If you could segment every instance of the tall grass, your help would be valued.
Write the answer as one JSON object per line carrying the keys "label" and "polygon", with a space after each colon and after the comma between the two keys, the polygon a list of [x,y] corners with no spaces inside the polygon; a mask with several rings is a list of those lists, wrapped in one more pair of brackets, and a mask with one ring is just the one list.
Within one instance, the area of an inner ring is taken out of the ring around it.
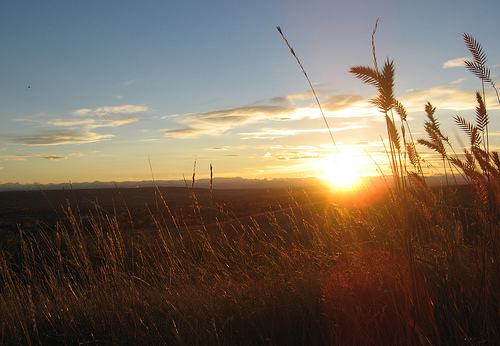
{"label": "tall grass", "polygon": [[[59,221],[55,225],[41,226],[34,233],[20,227],[16,242],[0,243],[0,344],[7,344],[224,344],[284,344],[288,345],[355,344],[430,344],[471,345],[500,343],[500,244],[498,234],[498,202],[500,195],[500,158],[489,146],[489,122],[484,90],[476,94],[476,117],[473,124],[460,115],[454,119],[468,137],[468,147],[456,151],[447,136],[441,132],[437,109],[429,103],[423,106],[427,115],[424,126],[428,138],[414,140],[405,108],[394,95],[395,63],[387,58],[380,67],[375,52],[376,25],[372,35],[373,66],[353,66],[350,72],[363,82],[375,87],[377,95],[371,100],[385,119],[393,181],[389,191],[373,199],[343,204],[341,198],[330,202],[297,204],[282,210],[224,222],[217,215],[231,215],[228,207],[218,204],[210,188],[210,214],[203,225],[186,227],[182,217],[170,208],[158,187],[155,191],[157,203],[148,206],[155,230],[143,231],[127,207],[128,220],[123,221],[114,213],[98,206],[85,214],[74,201],[58,208]],[[496,90],[486,63],[486,55],[478,42],[465,33],[464,40],[473,57],[465,66],[481,80],[481,88],[489,86]],[[434,150],[439,156],[448,184],[438,187],[428,186],[419,150]],[[203,206],[195,195],[195,170],[186,191],[192,203],[192,215],[201,219]],[[459,186],[454,182],[459,174],[469,183]]]}
{"label": "tall grass", "polygon": [[[440,125],[435,115],[436,109],[430,102],[424,106],[428,120],[423,124],[429,139],[418,139],[417,143],[437,153],[441,158],[447,187],[434,188],[428,187],[422,168],[421,159],[415,146],[404,107],[394,96],[393,88],[395,71],[393,61],[387,59],[382,68],[378,68],[374,42],[372,34],[374,67],[356,66],[350,70],[358,79],[377,88],[378,93],[371,102],[378,107],[386,120],[392,175],[395,182],[393,200],[399,207],[396,211],[401,219],[400,227],[405,239],[405,252],[408,258],[412,282],[418,282],[418,272],[413,270],[416,262],[424,263],[428,272],[429,288],[432,294],[440,340],[445,343],[457,344],[466,343],[498,343],[499,302],[498,283],[500,273],[499,268],[498,213],[500,166],[497,152],[490,151],[488,127],[489,121],[485,100],[485,83],[491,84],[500,102],[496,88],[486,64],[487,58],[481,46],[471,35],[464,33],[462,38],[473,57],[473,61],[465,60],[466,67],[480,79],[482,91],[476,93],[477,104],[475,122],[471,123],[461,116],[453,117],[457,125],[468,137],[470,148],[463,148],[463,154],[457,154],[449,138],[441,132]],[[456,186],[457,175],[464,177],[469,184],[463,186]],[[393,113],[400,115],[400,130],[396,124]],[[455,184],[449,184],[452,178]]]}
{"label": "tall grass", "polygon": [[205,227],[187,229],[163,227],[164,219],[171,213],[161,204],[150,213],[158,227],[154,232],[122,231],[129,228],[97,207],[90,217],[90,226],[83,228],[81,220],[73,214],[71,205],[64,208],[68,222],[59,221],[52,230],[40,228],[36,234],[28,234],[20,229],[20,256],[18,261],[9,261],[5,253],[0,256],[0,303],[1,343],[84,343],[207,344],[272,343],[299,344],[308,340],[313,343],[322,343],[318,300],[323,266],[335,253],[333,235],[319,230],[321,226],[301,222],[295,211],[271,222],[271,232],[262,232],[257,222],[240,225],[236,232],[225,231],[223,224],[213,225],[217,229],[209,233]]}

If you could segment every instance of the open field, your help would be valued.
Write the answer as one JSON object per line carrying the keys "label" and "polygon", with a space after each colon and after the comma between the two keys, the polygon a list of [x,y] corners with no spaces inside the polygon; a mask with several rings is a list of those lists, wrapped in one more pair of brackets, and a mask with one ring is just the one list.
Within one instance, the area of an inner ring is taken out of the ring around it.
{"label": "open field", "polygon": [[[197,188],[193,190],[183,187],[163,187],[84,189],[71,189],[0,192],[0,225],[9,228],[20,226],[27,227],[50,221],[55,222],[60,220],[62,211],[69,206],[76,208],[86,219],[97,209],[106,210],[124,221],[131,216],[140,229],[156,228],[150,217],[151,209],[158,203],[166,203],[171,211],[180,219],[183,228],[199,222],[212,223],[217,220],[221,221],[253,215],[274,210],[283,209],[292,205],[301,204],[316,203],[332,199],[332,194],[322,186],[313,186],[309,185],[301,188],[282,188],[216,189],[211,192],[207,189]],[[191,197],[194,192],[202,216],[193,214],[193,207]]]}
{"label": "open field", "polygon": [[[4,284],[2,326],[15,328],[4,333],[2,343],[33,341],[46,342],[87,342],[206,343],[275,342],[298,343],[304,336],[294,335],[299,326],[316,343],[323,343],[318,312],[319,277],[309,277],[322,269],[320,263],[303,263],[314,267],[314,272],[295,273],[298,257],[313,255],[302,253],[301,246],[290,250],[299,253],[286,255],[283,249],[311,241],[312,231],[326,228],[328,209],[336,207],[329,192],[322,187],[295,190],[279,189],[214,190],[210,199],[210,190],[195,189],[196,205],[193,210],[192,191],[185,188],[143,189],[124,189],[12,192],[1,194],[3,274]],[[12,293],[19,298],[16,286],[27,284],[23,270],[36,272],[38,284],[30,283],[31,309],[48,308],[48,303],[59,310],[61,300],[74,299],[73,293],[81,289],[87,300],[77,310],[94,305],[92,314],[110,313],[119,319],[138,318],[139,330],[123,334],[130,327],[117,320],[94,329],[94,322],[83,316],[91,312],[63,310],[49,312],[52,317],[32,316],[37,322],[28,317],[29,331],[16,324],[28,316],[10,314]],[[120,251],[119,269],[129,282],[100,282],[111,257],[117,256]],[[283,312],[293,310],[302,317],[283,329],[279,304],[290,304]],[[112,302],[113,298],[107,296],[114,285],[120,286],[120,301],[130,299],[135,309],[127,303]],[[290,268],[267,267],[266,260],[281,261],[280,256],[285,260]],[[26,268],[26,245],[35,251],[31,269]],[[79,315],[77,324],[87,324],[88,332],[74,331],[74,313]],[[110,306],[108,311],[100,310],[104,301],[121,305],[119,311]],[[292,298],[289,303],[281,302],[284,287]],[[67,283],[45,282],[57,277],[70,279]],[[313,287],[316,292],[304,292],[295,285]],[[132,308],[137,316],[118,316]],[[334,258],[333,252],[324,258],[328,262]],[[306,325],[300,326],[304,319],[312,318]],[[62,325],[52,325],[55,317]],[[179,305],[173,301],[174,297],[183,302]],[[213,328],[222,328],[211,336]],[[110,334],[108,328],[119,328]],[[277,315],[266,321],[268,314]],[[223,314],[219,309],[231,309]],[[309,330],[311,324],[315,325],[314,330]],[[12,224],[18,222],[19,230]]]}
{"label": "open field", "polygon": [[[327,344],[339,336],[348,342],[386,341],[432,344],[473,344],[498,340],[498,305],[496,252],[486,252],[474,228],[467,229],[459,219],[453,224],[441,217],[448,215],[446,205],[412,220],[414,227],[413,261],[408,256],[398,208],[386,190],[364,199],[331,194],[322,187],[307,190],[215,190],[210,200],[210,190],[168,189],[123,189],[55,191],[11,193],[1,196],[11,202],[2,204],[2,298],[1,302],[2,343],[39,343],[251,344]],[[469,186],[429,190],[430,195],[440,195],[452,205],[470,205]],[[7,214],[18,210],[35,216],[37,220],[26,220],[14,233],[5,222]],[[352,335],[346,326],[354,324],[359,334],[357,340],[344,339]],[[357,290],[361,296],[342,293],[345,288]],[[343,333],[329,326],[343,326]]]}

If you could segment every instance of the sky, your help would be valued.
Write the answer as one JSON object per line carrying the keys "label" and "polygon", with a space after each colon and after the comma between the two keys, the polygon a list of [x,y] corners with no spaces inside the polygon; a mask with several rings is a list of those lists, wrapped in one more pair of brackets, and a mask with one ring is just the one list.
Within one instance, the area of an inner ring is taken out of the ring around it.
{"label": "sky", "polygon": [[[396,67],[395,95],[407,108],[413,137],[424,138],[425,105],[429,100],[437,109],[436,116],[452,140],[461,134],[454,125],[452,116],[459,115],[473,122],[475,114],[475,92],[481,88],[480,81],[465,69],[461,60],[471,57],[463,42],[462,33],[467,32],[479,41],[486,52],[493,79],[500,75],[500,47],[498,40],[500,5],[499,0],[471,1],[460,0],[384,1],[286,0],[220,1],[52,1],[2,1],[0,10],[0,183],[45,183],[143,180],[154,179],[179,180],[191,175],[195,161],[198,178],[208,177],[212,163],[214,177],[273,178],[322,176],[339,154],[354,159],[362,175],[377,174],[377,167],[388,169],[383,143],[387,136],[383,116],[369,101],[377,92],[348,72],[351,66],[372,64],[371,36],[376,20],[380,17],[375,38],[378,61],[393,59]],[[491,88],[487,88],[486,100],[490,118],[491,148],[496,151],[500,146],[499,107]],[[308,83],[295,59],[275,27],[280,26],[302,63],[314,87],[335,141],[334,146]]]}

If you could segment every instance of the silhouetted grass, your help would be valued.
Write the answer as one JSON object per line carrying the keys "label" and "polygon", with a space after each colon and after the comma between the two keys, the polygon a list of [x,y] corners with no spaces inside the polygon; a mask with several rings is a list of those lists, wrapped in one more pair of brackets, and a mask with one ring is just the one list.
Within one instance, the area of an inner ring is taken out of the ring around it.
{"label": "silhouetted grass", "polygon": [[[379,69],[375,52],[374,31],[372,37],[374,67],[356,66],[350,70],[360,80],[375,87],[378,93],[372,101],[386,121],[392,176],[386,179],[389,190],[375,198],[302,205],[228,222],[217,220],[215,215],[230,215],[228,208],[215,204],[210,188],[209,219],[213,224],[185,227],[180,216],[172,212],[157,188],[158,203],[148,207],[154,230],[142,231],[127,206],[127,214],[131,219],[124,223],[112,212],[106,211],[97,204],[92,212],[84,215],[74,203],[56,209],[60,220],[53,226],[39,226],[36,233],[20,229],[19,236],[1,243],[0,262],[0,344],[219,344],[225,345],[244,344],[314,345],[323,344],[500,344],[500,247],[499,236],[500,158],[488,146],[488,113],[484,93],[478,91],[475,123],[470,123],[461,116],[456,117],[457,126],[468,136],[469,148],[455,151],[447,136],[441,132],[436,109],[429,103],[423,106],[427,115],[424,125],[428,138],[414,141],[403,104],[394,95],[395,64],[388,58]],[[436,151],[441,159],[448,184],[436,188],[427,184],[418,151],[424,147]],[[464,40],[474,59],[466,65],[483,83],[495,87],[486,64],[486,55],[477,41],[465,33]],[[194,194],[195,175],[194,171],[191,188],[187,187],[192,203],[192,217],[202,218],[202,206]],[[453,180],[459,174],[467,179],[468,185],[457,186]]]}

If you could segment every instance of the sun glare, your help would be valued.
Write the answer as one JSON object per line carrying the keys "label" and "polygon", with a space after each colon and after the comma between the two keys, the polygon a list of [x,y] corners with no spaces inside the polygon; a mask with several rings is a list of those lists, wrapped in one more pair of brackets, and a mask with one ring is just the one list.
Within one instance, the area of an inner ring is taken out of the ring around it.
{"label": "sun glare", "polygon": [[333,154],[324,158],[319,162],[320,178],[327,180],[332,187],[343,190],[351,189],[359,183],[360,179],[360,174],[358,166],[356,163],[356,158],[354,155],[346,154]]}

